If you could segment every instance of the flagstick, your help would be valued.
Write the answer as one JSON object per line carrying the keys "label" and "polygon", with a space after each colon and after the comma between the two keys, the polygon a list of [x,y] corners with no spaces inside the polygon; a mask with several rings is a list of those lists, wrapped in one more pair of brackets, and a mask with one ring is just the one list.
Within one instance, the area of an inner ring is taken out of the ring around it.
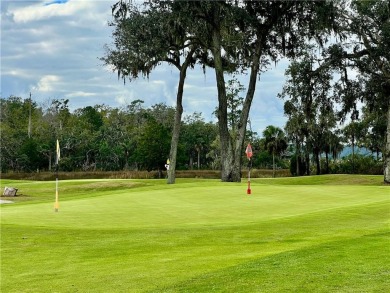
{"label": "flagstick", "polygon": [[248,185],[247,194],[249,195],[251,194],[250,179],[250,169],[251,161],[249,158],[248,171]]}
{"label": "flagstick", "polygon": [[58,163],[56,166],[56,191],[55,202],[54,211],[57,212],[58,212],[59,206],[58,191]]}
{"label": "flagstick", "polygon": [[245,151],[246,154],[249,161],[248,164],[248,184],[247,193],[248,195],[251,194],[250,181],[250,173],[252,162],[251,163],[251,158],[253,155],[252,147],[251,146],[249,142]]}
{"label": "flagstick", "polygon": [[59,207],[58,190],[58,176],[59,168],[60,152],[60,148],[58,139],[57,138],[56,145],[56,195],[54,208],[55,212],[58,212]]}

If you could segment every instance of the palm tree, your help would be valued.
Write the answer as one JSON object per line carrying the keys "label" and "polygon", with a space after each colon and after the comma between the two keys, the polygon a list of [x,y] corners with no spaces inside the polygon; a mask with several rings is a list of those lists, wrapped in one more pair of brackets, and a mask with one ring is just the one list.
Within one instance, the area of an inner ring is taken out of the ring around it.
{"label": "palm tree", "polygon": [[[286,135],[286,139],[295,143],[296,170],[297,177],[302,174],[302,170],[300,168],[301,163],[300,162],[302,156],[301,152],[304,146],[304,135],[305,119],[302,113],[294,112],[290,112],[289,119],[286,123],[285,128]],[[285,104],[289,103],[287,101]]]}
{"label": "palm tree", "polygon": [[287,141],[284,133],[282,129],[281,128],[270,125],[266,127],[267,128],[263,131],[263,135],[265,139],[265,147],[270,154],[272,154],[273,158],[273,177],[275,177],[275,158],[276,154],[278,156],[282,153],[287,149]]}

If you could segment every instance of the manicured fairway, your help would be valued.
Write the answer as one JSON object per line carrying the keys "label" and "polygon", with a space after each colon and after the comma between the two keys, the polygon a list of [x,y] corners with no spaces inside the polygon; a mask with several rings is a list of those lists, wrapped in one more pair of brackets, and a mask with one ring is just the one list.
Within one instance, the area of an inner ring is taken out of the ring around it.
{"label": "manicured fairway", "polygon": [[23,195],[12,204],[1,205],[1,292],[388,292],[390,285],[390,187],[380,184],[382,177],[372,176],[321,176],[301,178],[259,179],[252,180],[252,195],[246,195],[246,183],[222,183],[218,180],[179,179],[176,185],[166,185],[164,180],[84,180],[60,181],[60,208],[58,213],[54,212],[54,182],[1,181],[2,186],[16,186]]}

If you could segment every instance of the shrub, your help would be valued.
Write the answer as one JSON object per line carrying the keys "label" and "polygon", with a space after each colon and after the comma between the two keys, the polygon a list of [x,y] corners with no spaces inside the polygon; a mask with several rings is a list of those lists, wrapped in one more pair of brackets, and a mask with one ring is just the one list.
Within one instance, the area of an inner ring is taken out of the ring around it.
{"label": "shrub", "polygon": [[330,173],[337,174],[357,174],[378,175],[382,175],[384,170],[383,169],[383,161],[377,160],[372,156],[368,155],[355,154],[355,156],[349,155],[335,162],[330,162]]}

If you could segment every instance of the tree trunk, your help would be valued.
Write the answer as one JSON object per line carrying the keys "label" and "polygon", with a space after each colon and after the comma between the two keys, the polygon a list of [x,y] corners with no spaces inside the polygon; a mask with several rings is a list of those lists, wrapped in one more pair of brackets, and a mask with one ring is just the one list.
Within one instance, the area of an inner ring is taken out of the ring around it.
{"label": "tree trunk", "polygon": [[225,182],[241,182],[241,159],[247,124],[249,113],[255,90],[258,77],[261,51],[261,40],[259,39],[254,53],[251,67],[251,71],[248,88],[242,111],[240,116],[240,120],[237,128],[239,133],[233,141],[228,129],[227,108],[226,88],[224,79],[222,61],[219,25],[215,25],[212,37],[213,45],[213,51],[219,103],[218,110],[218,120],[221,148],[221,180]]}
{"label": "tree trunk", "polygon": [[177,149],[179,140],[181,121],[183,110],[182,101],[183,97],[184,85],[187,69],[190,62],[193,54],[195,50],[191,49],[186,58],[183,64],[180,68],[180,73],[176,103],[176,107],[174,123],[172,132],[171,145],[169,157],[170,163],[169,169],[167,173],[168,173],[167,184],[175,184],[175,175],[177,156]]}
{"label": "tree trunk", "polygon": [[316,175],[320,175],[321,173],[321,171],[320,158],[318,149],[317,148],[314,152],[315,159],[316,163]]}
{"label": "tree trunk", "polygon": [[250,110],[254,95],[258,78],[259,71],[260,67],[261,45],[261,40],[259,36],[255,49],[253,56],[249,81],[248,88],[244,102],[238,126],[238,135],[236,136],[235,147],[235,156],[234,160],[235,164],[233,173],[233,177],[235,182],[241,182],[241,163],[242,153],[246,131],[247,124]]}
{"label": "tree trunk", "polygon": [[48,156],[49,162],[49,171],[51,171],[52,167],[52,154],[50,151]]}
{"label": "tree trunk", "polygon": [[306,151],[305,155],[306,167],[306,173],[309,177],[310,175],[310,156],[308,152]]}
{"label": "tree trunk", "polygon": [[[126,146],[124,146],[124,153],[125,161],[122,168],[124,169],[122,170],[128,170],[129,168],[128,162],[129,152]],[[118,163],[119,167],[121,165],[119,161]]]}
{"label": "tree trunk", "polygon": [[216,14],[214,18],[215,23],[214,28],[212,34],[212,50],[214,58],[215,70],[218,94],[218,122],[220,138],[221,148],[221,180],[225,182],[233,181],[232,177],[234,160],[233,149],[231,140],[228,128],[227,111],[227,105],[226,90],[224,78],[224,73],[222,61],[221,50],[221,39],[219,17],[219,11],[215,11]]}
{"label": "tree trunk", "polygon": [[384,153],[384,182],[388,184],[390,184],[390,102],[389,102],[387,114],[387,124],[386,143]]}
{"label": "tree trunk", "polygon": [[329,153],[327,152],[325,152],[326,158],[326,168],[325,173],[328,174],[329,174]]}
{"label": "tree trunk", "polygon": [[352,174],[356,173],[355,172],[355,138],[353,133],[352,140]]}
{"label": "tree trunk", "polygon": [[225,182],[241,182],[241,160],[242,152],[245,136],[248,117],[256,86],[256,82],[258,77],[261,52],[262,39],[259,35],[253,55],[249,84],[238,127],[238,135],[234,138],[231,137],[228,126],[226,89],[224,77],[224,71],[221,52],[222,51],[220,13],[218,5],[214,11],[212,29],[212,45],[211,49],[213,54],[218,94],[218,121],[221,149],[221,180]]}
{"label": "tree trunk", "polygon": [[299,156],[300,158],[299,142],[297,138],[296,143],[296,166],[297,164],[296,168],[297,176],[300,176],[301,175],[300,168],[300,163]]}
{"label": "tree trunk", "polygon": [[[184,79],[182,80],[181,81],[182,77],[180,77],[179,87],[177,95],[176,107],[174,123],[172,132],[171,145],[169,157],[170,162],[168,172],[167,170],[168,175],[167,182],[169,184],[174,184],[175,182],[175,175],[177,155],[177,149],[179,138],[181,122],[182,112],[183,114],[182,99],[183,91]],[[183,84],[180,91],[180,86],[181,82]]]}
{"label": "tree trunk", "polygon": [[197,151],[197,168],[199,171],[200,167],[200,148],[198,148]]}
{"label": "tree trunk", "polygon": [[274,151],[272,155],[273,155],[273,178],[275,178],[275,156]]}

